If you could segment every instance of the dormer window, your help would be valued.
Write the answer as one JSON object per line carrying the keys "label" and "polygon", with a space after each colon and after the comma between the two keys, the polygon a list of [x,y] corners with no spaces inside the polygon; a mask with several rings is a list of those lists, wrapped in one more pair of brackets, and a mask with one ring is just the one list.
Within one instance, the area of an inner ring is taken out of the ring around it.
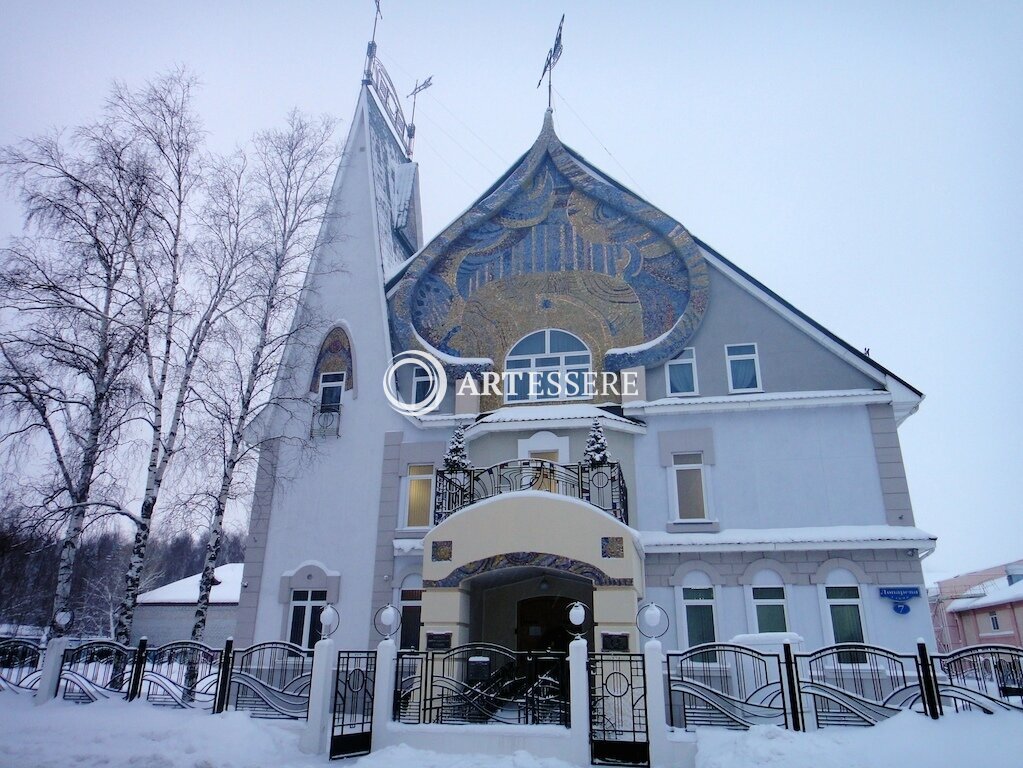
{"label": "dormer window", "polygon": [[581,399],[592,397],[593,393],[587,385],[586,374],[591,370],[591,355],[585,344],[577,337],[565,331],[554,329],[548,329],[530,334],[514,345],[505,360],[505,401],[509,403],[521,402]]}

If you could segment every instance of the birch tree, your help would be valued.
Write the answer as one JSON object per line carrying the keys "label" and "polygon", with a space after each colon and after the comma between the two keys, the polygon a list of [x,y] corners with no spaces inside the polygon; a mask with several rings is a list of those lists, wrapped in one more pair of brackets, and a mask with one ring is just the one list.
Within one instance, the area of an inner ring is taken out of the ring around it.
{"label": "birch tree", "polygon": [[55,618],[71,613],[72,576],[81,535],[89,516],[126,513],[116,499],[119,479],[111,469],[111,459],[121,442],[137,396],[131,371],[139,353],[144,311],[135,298],[132,253],[150,238],[147,213],[153,193],[152,168],[132,137],[107,120],[71,134],[37,138],[0,152],[0,170],[14,187],[25,210],[28,233],[4,249],[0,275],[0,404],[4,411],[2,443],[9,451],[21,450],[25,457],[23,491],[37,517],[62,529],[58,573],[49,628],[51,634],[63,634],[69,627]]}
{"label": "birch tree", "polygon": [[310,326],[312,314],[298,312],[298,301],[311,254],[325,220],[332,172],[339,153],[332,140],[336,122],[326,117],[314,120],[292,111],[284,128],[261,133],[255,138],[250,169],[241,158],[222,170],[218,194],[210,198],[219,201],[207,222],[212,248],[223,253],[223,259],[244,261],[244,301],[218,334],[217,354],[206,358],[199,400],[209,422],[213,485],[209,488],[210,525],[192,635],[195,642],[203,639],[214,573],[222,542],[224,518],[228,505],[247,485],[248,469],[262,445],[276,437],[272,430],[258,435],[253,423],[284,403],[285,396],[274,390],[274,384],[281,374],[286,347],[301,338]]}
{"label": "birch tree", "polygon": [[137,298],[146,321],[141,338],[144,422],[149,436],[144,490],[136,518],[134,546],[125,577],[124,594],[117,613],[115,639],[125,644],[129,641],[152,524],[164,480],[184,442],[189,409],[193,406],[192,378],[209,340],[223,319],[238,307],[235,290],[243,262],[230,252],[213,253],[195,245],[196,213],[203,203],[202,131],[193,104],[194,79],[181,69],[156,79],[135,92],[122,85],[116,87],[110,105],[113,116],[144,147],[156,172],[148,214],[153,232],[149,249],[132,251]]}

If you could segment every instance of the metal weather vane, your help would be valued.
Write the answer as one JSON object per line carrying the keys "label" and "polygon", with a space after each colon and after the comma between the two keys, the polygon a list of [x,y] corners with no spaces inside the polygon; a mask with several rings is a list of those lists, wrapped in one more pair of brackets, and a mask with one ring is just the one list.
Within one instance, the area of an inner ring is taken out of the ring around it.
{"label": "metal weather vane", "polygon": [[552,105],[552,85],[551,81],[554,68],[561,56],[563,50],[562,41],[562,30],[565,17],[563,13],[558,28],[553,46],[548,52],[543,71],[536,87],[539,88],[545,76],[548,78],[548,108],[550,109]]}

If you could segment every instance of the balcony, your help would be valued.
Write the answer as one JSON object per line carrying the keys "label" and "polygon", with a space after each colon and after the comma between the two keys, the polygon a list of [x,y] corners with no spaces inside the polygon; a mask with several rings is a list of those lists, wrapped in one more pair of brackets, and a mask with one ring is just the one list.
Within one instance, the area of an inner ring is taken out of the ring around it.
{"label": "balcony", "polygon": [[315,438],[330,437],[337,437],[340,433],[339,427],[341,422],[342,408],[341,404],[318,404],[314,406],[309,437]]}
{"label": "balcony", "polygon": [[574,464],[564,465],[533,459],[523,459],[505,462],[486,468],[458,471],[437,470],[436,475],[434,513],[434,524],[438,524],[455,512],[477,502],[500,494],[528,490],[538,490],[581,499],[601,509],[627,525],[628,521],[627,488],[618,462],[588,466]]}

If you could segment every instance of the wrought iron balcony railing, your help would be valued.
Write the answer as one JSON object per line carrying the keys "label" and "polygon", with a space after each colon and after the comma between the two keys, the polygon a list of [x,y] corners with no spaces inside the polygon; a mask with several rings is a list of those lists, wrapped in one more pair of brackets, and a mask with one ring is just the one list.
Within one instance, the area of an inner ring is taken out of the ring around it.
{"label": "wrought iron balcony railing", "polygon": [[342,406],[338,404],[318,404],[314,407],[309,436],[314,438],[331,436],[335,437],[339,436],[342,411]]}
{"label": "wrought iron balcony railing", "polygon": [[612,462],[587,466],[580,464],[563,465],[535,459],[524,459],[505,462],[486,468],[457,471],[438,470],[436,474],[434,516],[434,523],[439,524],[451,514],[474,503],[500,494],[526,490],[539,490],[581,499],[603,510],[622,522],[628,524],[627,488],[618,462]]}

